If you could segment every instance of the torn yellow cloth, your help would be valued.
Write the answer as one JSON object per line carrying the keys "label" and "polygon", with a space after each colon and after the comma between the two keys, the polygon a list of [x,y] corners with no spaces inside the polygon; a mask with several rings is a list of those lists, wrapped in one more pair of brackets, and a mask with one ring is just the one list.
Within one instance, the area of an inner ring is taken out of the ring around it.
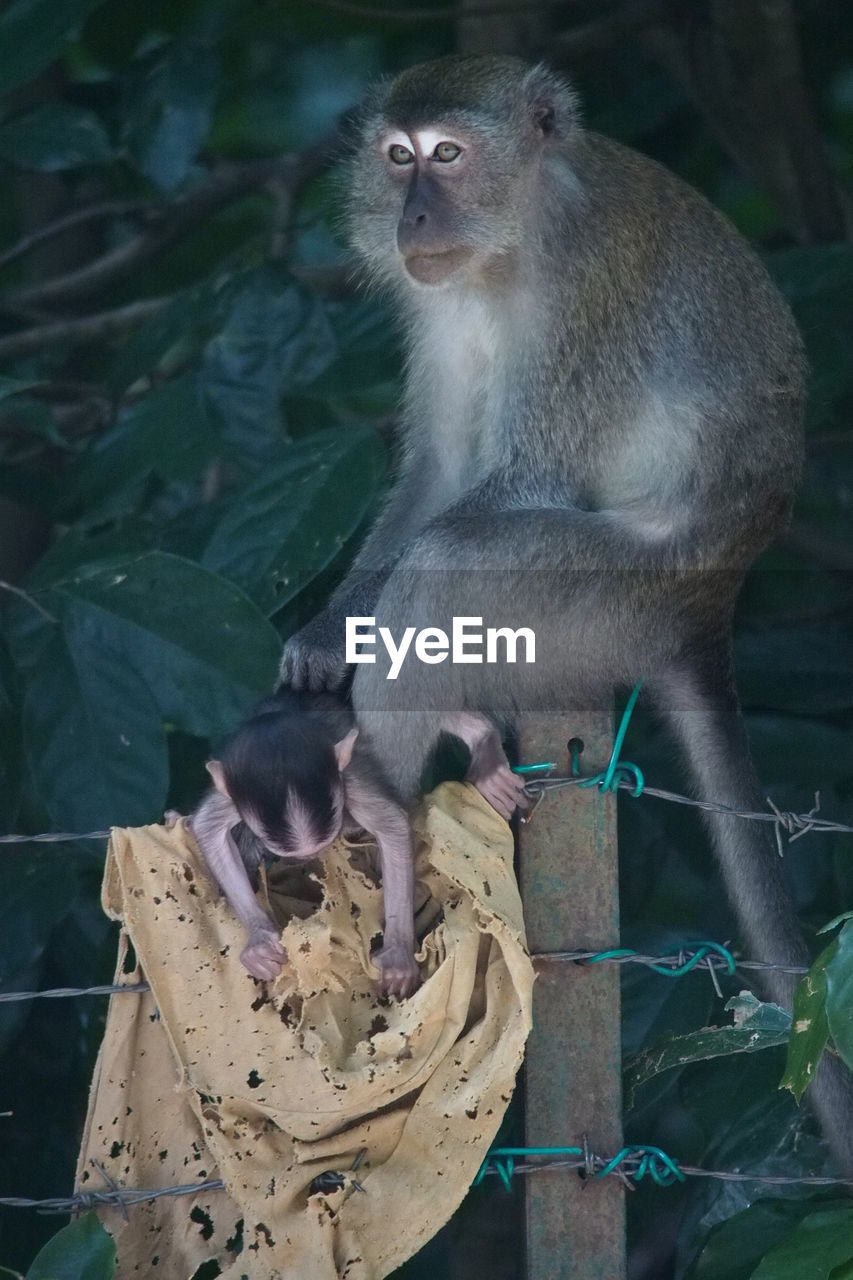
{"label": "torn yellow cloth", "polygon": [[[405,1003],[381,999],[369,953],[382,924],[382,893],[362,851],[339,840],[311,869],[274,866],[267,886],[270,905],[281,922],[288,961],[276,982],[256,982],[239,962],[242,927],[210,879],[186,824],[113,831],[103,886],[103,908],[123,924],[116,982],[149,981],[151,993],[112,996],[76,1173],[78,1191],[104,1189],[104,1174],[121,1188],[148,1190],[221,1178],[227,1187],[136,1204],[126,1211],[98,1209],[117,1243],[117,1280],[143,1276],[188,1280],[203,1262],[215,1259],[227,1280],[379,1280],[401,1265],[445,1223],[461,1202],[491,1142],[510,1098],[531,1021],[532,966],[526,953],[510,829],[470,785],[446,782],[424,801],[416,817],[419,956],[424,985]],[[314,1179],[326,1171],[343,1174],[338,1186],[311,1190]]]}

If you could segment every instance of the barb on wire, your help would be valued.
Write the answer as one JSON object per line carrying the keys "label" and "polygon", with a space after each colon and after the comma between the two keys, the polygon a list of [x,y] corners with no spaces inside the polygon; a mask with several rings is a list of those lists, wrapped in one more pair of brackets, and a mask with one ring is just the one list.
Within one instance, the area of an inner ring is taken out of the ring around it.
{"label": "barb on wire", "polygon": [[136,1190],[120,1188],[103,1174],[108,1183],[107,1189],[75,1193],[68,1196],[37,1200],[21,1197],[0,1197],[0,1205],[13,1208],[33,1208],[44,1214],[72,1214],[96,1208],[100,1206],[117,1208],[126,1213],[127,1207],[165,1197],[196,1194],[208,1191],[225,1190],[225,1184],[220,1178],[193,1184],[187,1184],[160,1189]]}
{"label": "barb on wire", "polygon": [[[816,791],[814,807],[805,815],[780,810],[768,796],[769,811],[755,812],[737,809],[724,803],[698,799],[646,784],[642,770],[635,763],[620,760],[619,755],[641,687],[639,682],[633,689],[620,722],[607,766],[602,772],[586,776],[581,775],[579,761],[583,743],[577,738],[570,739],[568,744],[570,771],[568,775],[552,775],[556,763],[548,761],[516,766],[514,772],[524,775],[542,773],[526,782],[524,790],[532,804],[521,820],[528,822],[547,791],[559,787],[572,786],[584,789],[597,788],[611,793],[626,789],[635,798],[645,795],[710,812],[716,812],[747,820],[773,823],[779,854],[783,853],[782,832],[786,834],[790,843],[811,831],[822,832],[853,833],[853,825],[833,821],[819,816],[820,796]],[[49,843],[110,838],[110,830],[82,833],[0,834],[0,844]]]}
{"label": "barb on wire", "polygon": [[[571,785],[583,789],[596,788],[611,793],[621,790],[629,791],[634,798],[645,795],[711,812],[715,812],[749,820],[772,823],[780,857],[783,853],[782,833],[787,834],[789,843],[812,831],[824,832],[853,833],[853,825],[833,821],[819,816],[820,794],[816,791],[814,807],[805,815],[780,810],[768,796],[769,812],[741,810],[723,803],[698,799],[646,784],[642,770],[633,762],[619,760],[619,755],[641,687],[639,682],[633,689],[620,721],[609,760],[605,770],[589,776],[581,776],[579,760],[583,745],[578,738],[571,738],[568,743],[570,770],[569,775],[554,775],[549,772],[545,776],[532,778],[525,785],[525,792],[532,802],[527,814],[528,821],[548,790]],[[517,766],[515,773],[531,773],[538,769],[549,770],[554,767],[549,761],[538,765]]]}
{"label": "barb on wire", "polygon": [[[585,1134],[581,1146],[501,1147],[490,1149],[471,1185],[477,1186],[489,1175],[498,1176],[508,1192],[514,1175],[566,1169],[579,1171],[594,1181],[615,1175],[630,1189],[646,1178],[665,1188],[692,1178],[710,1178],[724,1181],[782,1186],[853,1186],[853,1179],[816,1175],[765,1175],[739,1171],[717,1170],[682,1164],[658,1147],[650,1144],[636,1144],[624,1147],[610,1158],[592,1152]],[[128,1207],[167,1196],[197,1195],[203,1192],[225,1190],[225,1183],[220,1179],[149,1190],[135,1190],[118,1187],[100,1166],[96,1166],[108,1184],[106,1189],[76,1193],[68,1196],[40,1200],[21,1197],[0,1197],[0,1206],[36,1209],[39,1213],[56,1214],[76,1213],[101,1206],[117,1208],[126,1213]],[[349,1173],[350,1179],[362,1160],[360,1152]]]}
{"label": "barb on wire", "polygon": [[531,957],[534,965],[566,961],[581,964],[595,964],[605,962],[620,964],[631,963],[641,964],[666,977],[680,977],[695,970],[707,970],[718,999],[723,995],[719,982],[718,970],[733,975],[737,969],[783,972],[794,975],[805,975],[808,971],[807,966],[784,965],[768,962],[736,959],[727,946],[711,941],[704,941],[682,946],[674,953],[659,955],[646,955],[629,948],[618,948],[596,952],[577,949],[561,951],[533,953]]}
{"label": "barb on wire", "polygon": [[[643,783],[641,792],[637,792],[635,780],[617,779],[607,790],[629,790],[634,798],[640,794],[710,812],[716,812],[747,820],[772,823],[776,829],[778,838],[783,830],[792,841],[812,831],[819,832],[853,833],[853,825],[839,822],[819,816],[820,800],[819,792],[815,792],[815,805],[806,815],[780,810],[768,796],[769,812],[741,810],[720,802],[701,800]],[[533,780],[525,784],[525,792],[537,803],[546,792],[559,787],[602,785],[603,773],[589,777],[555,775]]]}
{"label": "barb on wire", "polygon": [[[709,971],[718,996],[723,996],[716,979],[719,970],[731,975],[738,969],[781,972],[800,976],[808,972],[808,966],[788,965],[735,958],[727,946],[713,941],[702,941],[683,945],[674,953],[647,955],[630,948],[618,948],[600,951],[578,949],[532,953],[533,965],[557,962],[570,962],[581,964],[614,963],[618,964],[635,963],[648,967],[662,976],[679,977],[695,970]],[[142,993],[151,990],[147,982],[108,984],[80,988],[66,987],[42,990],[0,993],[0,1003],[10,1003],[35,999]]]}
{"label": "barb on wire", "polygon": [[739,1171],[715,1170],[683,1164],[670,1156],[657,1146],[642,1144],[627,1146],[610,1158],[593,1153],[585,1136],[581,1147],[503,1147],[490,1149],[472,1185],[477,1185],[488,1175],[498,1176],[506,1190],[510,1190],[512,1178],[516,1175],[563,1169],[576,1170],[592,1180],[616,1175],[631,1190],[646,1177],[661,1187],[669,1187],[690,1178],[705,1178],[765,1185],[838,1186],[853,1186],[853,1179],[816,1175],[765,1175]]}

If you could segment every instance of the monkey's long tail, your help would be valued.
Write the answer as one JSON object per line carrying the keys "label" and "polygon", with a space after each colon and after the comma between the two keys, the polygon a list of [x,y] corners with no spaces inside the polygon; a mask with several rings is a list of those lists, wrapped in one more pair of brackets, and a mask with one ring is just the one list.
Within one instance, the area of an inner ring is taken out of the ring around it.
{"label": "monkey's long tail", "polygon": [[[720,813],[703,812],[744,942],[752,958],[781,965],[809,965],[810,957],[770,824],[764,824]],[[766,801],[750,758],[746,731],[732,683],[727,679],[715,688],[700,688],[694,675],[685,675],[659,683],[651,691],[660,711],[684,751],[697,798],[724,803],[734,809],[755,812],[766,808]],[[825,1055],[806,1096],[810,1099],[836,1161],[845,1176],[853,1178],[853,1076],[839,1058]],[[790,1010],[797,977],[769,970],[760,984],[771,998]]]}

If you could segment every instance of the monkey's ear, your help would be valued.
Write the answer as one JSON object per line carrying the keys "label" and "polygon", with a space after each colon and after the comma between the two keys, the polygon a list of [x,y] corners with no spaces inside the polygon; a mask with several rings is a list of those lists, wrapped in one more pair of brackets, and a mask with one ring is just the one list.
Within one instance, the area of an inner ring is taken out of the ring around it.
{"label": "monkey's ear", "polygon": [[230,799],[230,797],[225,780],[223,767],[219,760],[214,759],[207,761],[205,766],[212,780],[217,791],[225,797]]}
{"label": "monkey's ear", "polygon": [[558,137],[565,138],[578,123],[577,101],[575,93],[567,83],[541,64],[532,68],[525,78],[524,86],[528,99],[534,125],[543,139]]}
{"label": "monkey's ear", "polygon": [[355,742],[358,736],[359,730],[354,727],[347,733],[345,737],[335,744],[334,748],[340,772],[344,770],[350,762]]}

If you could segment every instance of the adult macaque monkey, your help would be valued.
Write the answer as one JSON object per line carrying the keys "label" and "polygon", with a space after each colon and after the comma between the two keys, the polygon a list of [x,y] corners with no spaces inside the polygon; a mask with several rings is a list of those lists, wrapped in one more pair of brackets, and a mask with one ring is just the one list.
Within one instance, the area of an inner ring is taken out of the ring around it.
{"label": "adult macaque monkey", "polygon": [[[580,126],[573,92],[556,74],[506,57],[454,57],[415,67],[378,89],[365,111],[348,172],[351,239],[372,281],[389,289],[405,326],[408,354],[400,476],[352,571],[323,612],[286,644],[280,679],[296,688],[336,687],[346,676],[344,618],[366,614],[398,635],[406,625],[448,627],[454,614],[481,617],[485,625],[529,626],[537,633],[535,666],[407,662],[397,681],[388,681],[381,660],[355,668],[352,701],[365,742],[401,801],[413,797],[441,710],[464,708],[510,719],[521,709],[608,705],[614,685],[629,686],[639,678],[680,742],[696,793],[747,811],[763,807],[732,679],[731,620],[735,598],[748,565],[787,520],[800,469],[806,373],[802,347],[790,313],[757,258],[729,223],[695,192],[654,162]],[[769,827],[710,812],[705,816],[750,955],[783,964],[805,962],[807,953]],[[822,1068],[812,1094],[843,1165],[853,1169],[853,1113],[849,1076],[837,1062]],[[790,1002],[793,978],[773,972],[765,984],[775,997]]]}

